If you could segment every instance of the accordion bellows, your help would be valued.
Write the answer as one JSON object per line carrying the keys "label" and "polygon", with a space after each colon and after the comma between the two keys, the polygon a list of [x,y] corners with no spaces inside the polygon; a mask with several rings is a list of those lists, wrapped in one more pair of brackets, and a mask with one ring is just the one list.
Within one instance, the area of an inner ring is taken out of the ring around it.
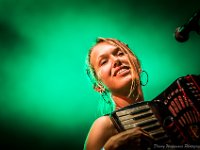
{"label": "accordion bellows", "polygon": [[195,75],[186,75],[188,76],[181,77],[177,79],[166,89],[159,95],[151,101],[139,102],[115,111],[111,115],[111,119],[113,123],[119,132],[130,129],[136,127],[140,127],[145,130],[149,132],[154,138],[156,143],[164,144],[168,143],[177,144],[200,144],[200,77]]}

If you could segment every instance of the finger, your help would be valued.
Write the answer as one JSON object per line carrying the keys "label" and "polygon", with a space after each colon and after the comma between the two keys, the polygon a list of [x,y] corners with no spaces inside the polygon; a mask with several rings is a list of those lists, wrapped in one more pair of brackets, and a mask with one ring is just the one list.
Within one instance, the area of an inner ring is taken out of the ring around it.
{"label": "finger", "polygon": [[133,128],[133,129],[129,131],[133,133],[133,135],[137,135],[141,137],[141,138],[145,138],[151,141],[154,141],[155,140],[153,136],[148,132],[139,127],[135,127],[137,128]]}
{"label": "finger", "polygon": [[146,136],[147,137],[152,138],[150,139],[154,140],[154,137],[149,133],[151,132],[148,132],[145,130],[141,128],[138,128],[138,130],[140,130],[142,134]]}
{"label": "finger", "polygon": [[131,132],[134,134],[143,134],[148,136],[152,136],[149,134],[150,133],[144,130],[140,127],[136,127],[128,130],[126,131]]}

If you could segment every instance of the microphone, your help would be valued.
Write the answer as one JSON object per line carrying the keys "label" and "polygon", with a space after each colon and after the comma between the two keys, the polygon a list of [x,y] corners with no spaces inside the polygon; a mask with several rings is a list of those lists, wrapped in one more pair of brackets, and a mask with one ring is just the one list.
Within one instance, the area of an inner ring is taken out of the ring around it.
{"label": "microphone", "polygon": [[200,17],[200,10],[196,11],[188,21],[188,22],[181,26],[177,28],[176,29],[175,33],[175,37],[178,42],[184,42],[188,40],[189,38],[189,33],[192,31],[196,31],[199,35],[200,33],[200,27],[199,23]]}

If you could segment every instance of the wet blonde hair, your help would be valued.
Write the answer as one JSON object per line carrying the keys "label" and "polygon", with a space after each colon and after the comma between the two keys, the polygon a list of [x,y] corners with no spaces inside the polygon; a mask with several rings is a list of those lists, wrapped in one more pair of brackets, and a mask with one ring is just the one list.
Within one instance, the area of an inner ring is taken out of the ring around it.
{"label": "wet blonde hair", "polygon": [[[141,71],[140,67],[140,63],[137,57],[130,49],[127,44],[124,43],[116,39],[112,38],[97,38],[95,45],[89,50],[86,62],[87,66],[87,67],[86,71],[89,78],[92,83],[94,88],[98,86],[104,87],[104,91],[101,94],[103,98],[103,100],[99,101],[99,116],[100,116],[111,113],[111,112],[115,110],[115,103],[111,97],[109,89],[104,84],[99,78],[97,73],[96,73],[94,68],[91,63],[90,59],[93,48],[98,44],[102,42],[104,42],[108,43],[117,47],[125,54],[127,54],[129,65],[130,63],[130,67],[132,78],[133,78],[134,71],[137,71],[138,75],[139,75]],[[129,96],[132,94],[138,83],[139,85],[140,83],[141,82],[133,79],[132,79],[131,87],[129,92]]]}

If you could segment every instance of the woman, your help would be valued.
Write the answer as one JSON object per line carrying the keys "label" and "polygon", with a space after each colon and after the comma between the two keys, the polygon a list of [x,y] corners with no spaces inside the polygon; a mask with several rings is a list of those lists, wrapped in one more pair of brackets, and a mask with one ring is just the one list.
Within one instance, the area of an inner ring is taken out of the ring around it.
{"label": "woman", "polygon": [[[140,81],[141,66],[137,58],[125,44],[115,39],[107,38],[99,38],[96,43],[91,49],[88,55],[88,68],[87,72],[94,85],[94,89],[98,92],[102,94],[104,101],[107,106],[102,108],[106,111],[102,111],[103,114],[108,114],[115,110],[119,109],[134,103],[139,102],[144,100],[141,88]],[[85,146],[85,150],[99,150],[103,149],[108,150],[121,149],[125,150],[130,149],[140,149],[144,148],[144,145],[151,143],[153,140],[151,136],[146,132],[139,127],[118,133],[110,119],[109,115],[104,115],[96,119],[91,128],[86,141]]]}

